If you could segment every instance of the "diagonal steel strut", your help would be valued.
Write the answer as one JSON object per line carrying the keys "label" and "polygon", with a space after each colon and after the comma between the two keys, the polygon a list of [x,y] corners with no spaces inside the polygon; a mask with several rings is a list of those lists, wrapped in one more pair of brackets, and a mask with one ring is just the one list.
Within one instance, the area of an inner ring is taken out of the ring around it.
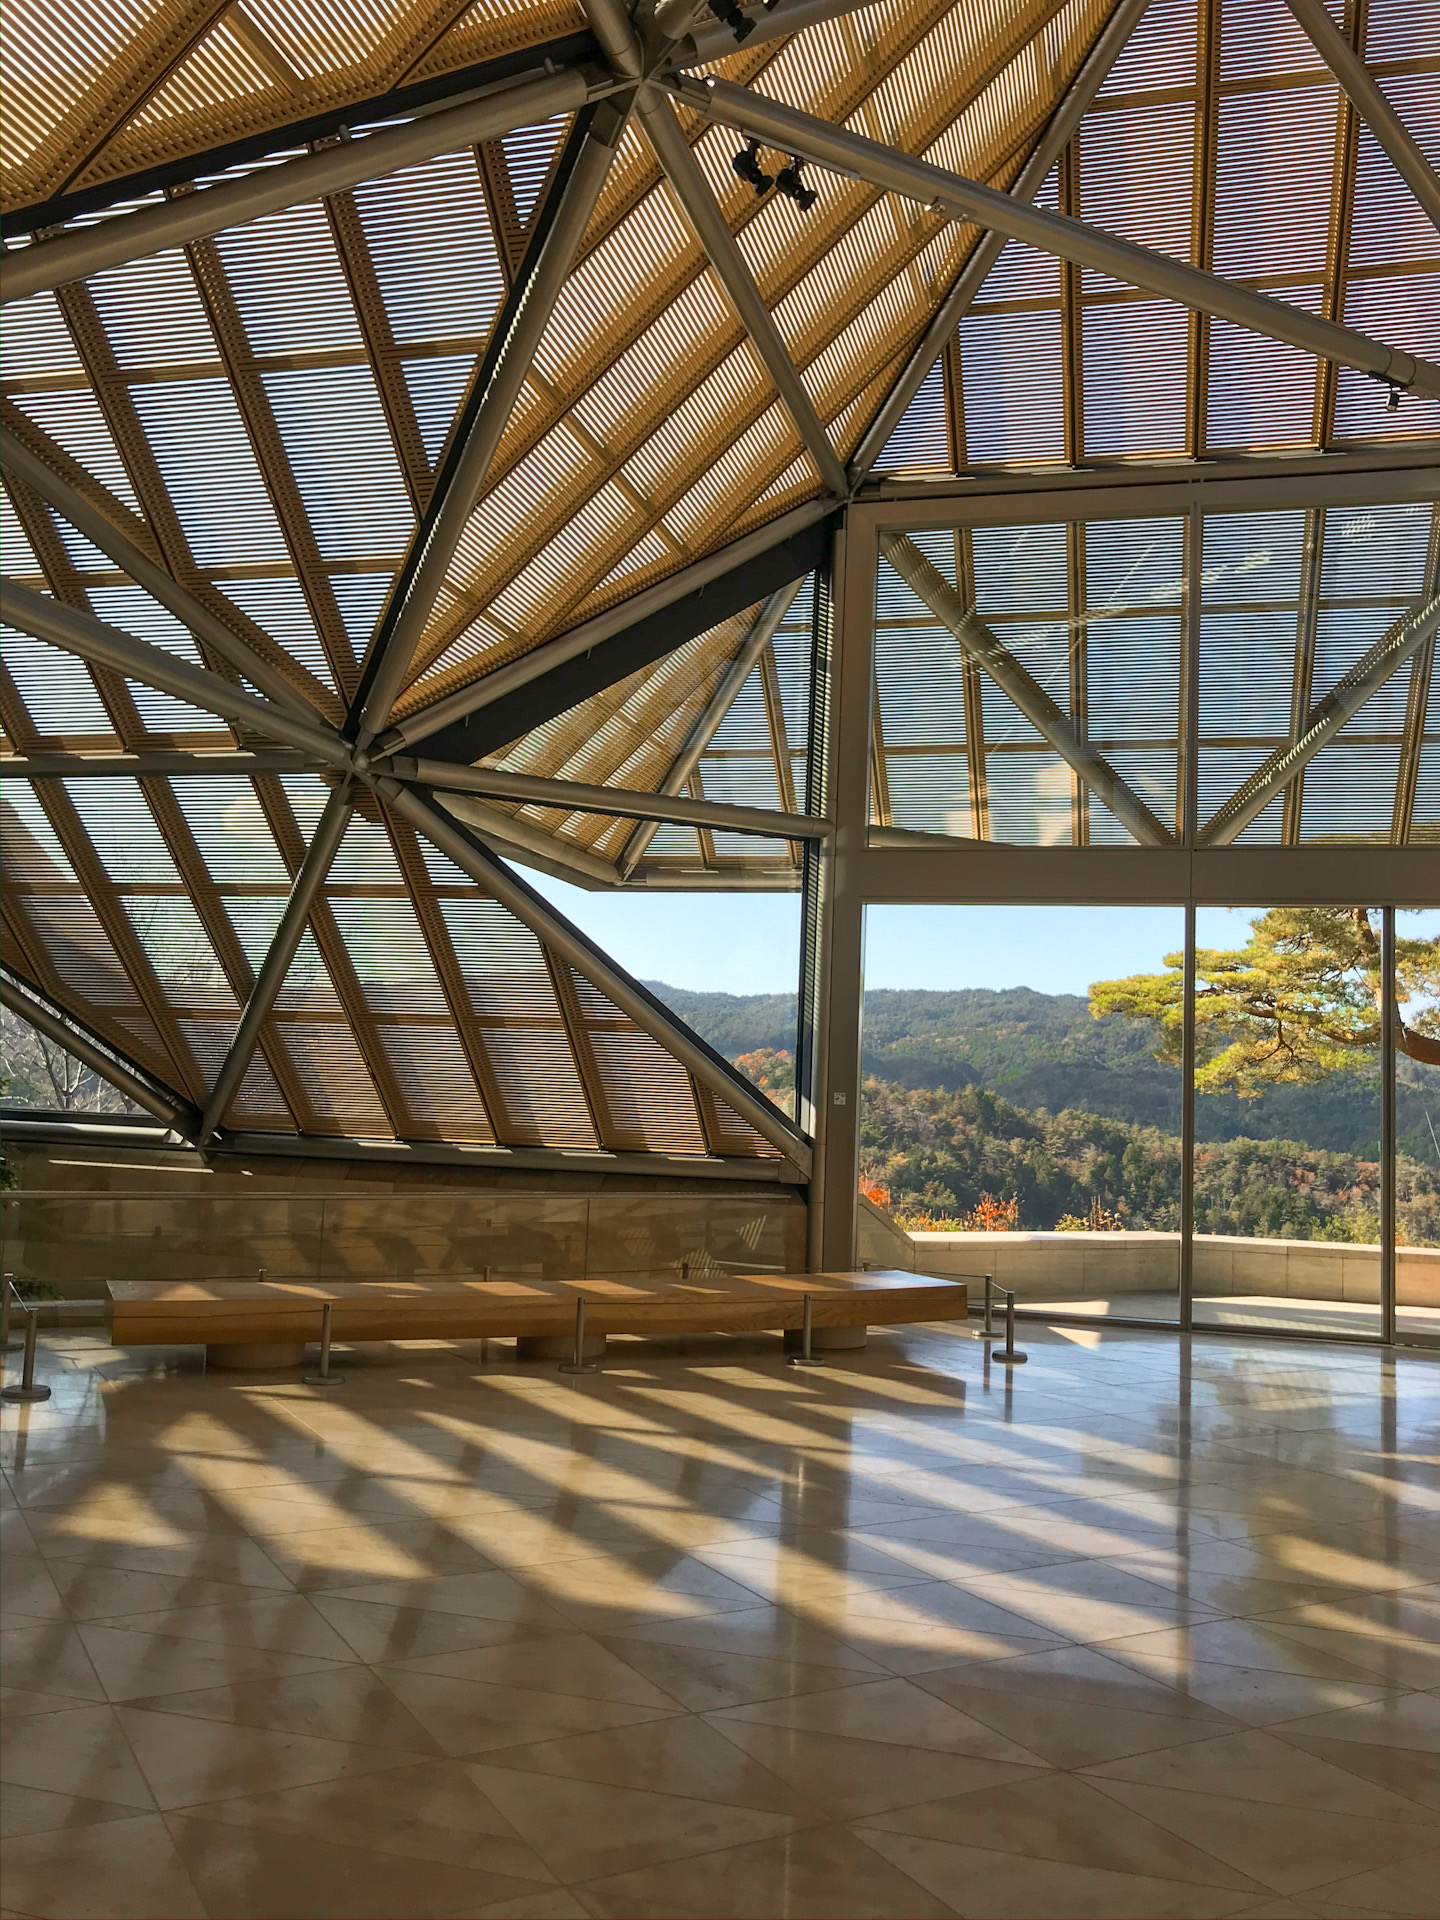
{"label": "diagonal steel strut", "polygon": [[216,1077],[202,1118],[197,1144],[202,1148],[216,1132],[247,1071],[263,1023],[273,1008],[303,936],[311,909],[331,869],[350,815],[349,782],[345,780],[331,790],[311,843],[295,876],[287,902],[229,1048]]}
{"label": "diagonal steel strut", "polygon": [[1150,292],[1426,397],[1440,398],[1440,366],[1343,326],[1061,214],[1049,212],[729,82],[678,77],[666,82],[672,93],[699,114],[831,170],[862,178],[960,224],[976,224]]}
{"label": "diagonal steel strut", "polygon": [[233,686],[228,680],[104,622],[93,615],[7,578],[2,582],[4,615],[15,626],[50,644],[169,693],[197,707],[318,756],[326,765],[344,765],[350,758],[346,746],[318,715],[311,722]]}
{"label": "diagonal steel strut", "polygon": [[[773,638],[803,584],[803,578],[770,596],[696,721],[657,790],[661,795],[680,795],[767,646]],[[653,817],[642,820],[630,834],[615,864],[621,880],[628,880],[652,842],[662,820]]]}
{"label": "diagonal steel strut", "polygon": [[568,162],[542,229],[509,296],[467,402],[463,421],[436,481],[434,493],[399,574],[367,663],[358,704],[358,740],[363,748],[386,726],[417,646],[429,620],[499,444],[618,149],[628,115],[628,95],[622,103],[602,102],[588,123],[573,130]]}
{"label": "diagonal steel strut", "polygon": [[641,93],[639,107],[642,122],[669,181],[781,399],[827,490],[843,499],[849,491],[846,474],[773,318],[667,99]]}
{"label": "diagonal steel strut", "polygon": [[1228,846],[1303,769],[1308,762],[1415,653],[1440,627],[1440,595],[1420,607],[1410,609],[1395,622],[1337,682],[1333,689],[1312,708],[1295,742],[1278,749],[1227,799],[1200,831],[1196,843],[1201,846]]}
{"label": "diagonal steel strut", "polygon": [[1080,735],[1058,705],[982,620],[966,607],[956,591],[919,548],[904,534],[882,532],[879,545],[887,561],[955,638],[964,652],[979,664],[1081,780],[1142,845],[1172,846],[1174,838],[1151,810]]}

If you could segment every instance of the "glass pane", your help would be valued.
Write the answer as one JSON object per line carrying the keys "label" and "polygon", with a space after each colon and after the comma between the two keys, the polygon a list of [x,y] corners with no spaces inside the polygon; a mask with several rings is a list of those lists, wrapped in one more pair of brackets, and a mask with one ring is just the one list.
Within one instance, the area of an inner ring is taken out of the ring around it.
{"label": "glass pane", "polygon": [[1381,1080],[1380,1061],[1381,914],[1378,908],[1203,909],[1197,914],[1195,1227],[1194,1323],[1373,1338],[1380,1333]]}
{"label": "glass pane", "polygon": [[1440,1341],[1440,910],[1397,913],[1397,985],[1401,1025],[1396,1063],[1397,1153],[1397,1335],[1401,1341]]}
{"label": "glass pane", "polygon": [[1068,1314],[1171,1320],[1177,1317],[1180,1249],[1181,1100],[1179,979],[1185,925],[1179,907],[873,907],[867,912],[860,1176],[862,1197],[859,1257],[874,1265],[901,1265],[909,1253],[917,1270],[958,1277],[990,1274],[1024,1306]]}

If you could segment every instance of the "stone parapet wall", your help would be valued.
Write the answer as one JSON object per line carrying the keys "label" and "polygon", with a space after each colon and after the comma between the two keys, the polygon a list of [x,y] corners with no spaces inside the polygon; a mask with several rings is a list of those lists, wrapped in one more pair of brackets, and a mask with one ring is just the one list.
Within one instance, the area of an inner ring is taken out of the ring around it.
{"label": "stone parapet wall", "polygon": [[[1018,1300],[1102,1298],[1119,1294],[1179,1291],[1179,1235],[1147,1232],[1091,1233],[1013,1232],[1009,1233],[918,1233],[910,1235],[915,1270],[954,1278],[991,1274],[997,1285],[1014,1291]],[[1379,1303],[1380,1249],[1377,1245],[1195,1235],[1193,1285],[1197,1297],[1246,1296]],[[1440,1307],[1440,1249],[1400,1247],[1397,1251],[1397,1299],[1400,1306]],[[881,1245],[881,1230],[871,1227],[868,1238]]]}

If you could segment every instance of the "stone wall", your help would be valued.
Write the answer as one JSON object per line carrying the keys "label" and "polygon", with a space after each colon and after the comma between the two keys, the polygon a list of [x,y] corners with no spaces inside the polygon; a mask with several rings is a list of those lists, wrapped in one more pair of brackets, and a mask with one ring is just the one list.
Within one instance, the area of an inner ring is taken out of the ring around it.
{"label": "stone wall", "polygon": [[15,1150],[20,1186],[0,1197],[0,1253],[5,1271],[54,1284],[67,1298],[104,1298],[106,1281],[122,1279],[253,1279],[263,1267],[268,1279],[366,1279],[506,1276],[545,1279],[614,1276],[648,1279],[690,1271],[797,1271],[805,1261],[805,1204],[796,1189],[777,1183],[582,1173],[384,1167],[344,1161],[224,1160],[209,1166],[193,1153],[59,1147]]}
{"label": "stone wall", "polygon": [[[1120,1294],[1179,1292],[1179,1235],[1147,1232],[1093,1233],[1014,1232],[1010,1233],[920,1233],[911,1235],[916,1270],[946,1277],[992,1275],[997,1285],[1014,1291],[1019,1301],[1113,1297]],[[1196,1297],[1246,1296],[1379,1303],[1380,1248],[1376,1245],[1199,1235],[1194,1238],[1193,1286]],[[1397,1301],[1403,1307],[1440,1307],[1440,1249],[1402,1247],[1397,1250]]]}

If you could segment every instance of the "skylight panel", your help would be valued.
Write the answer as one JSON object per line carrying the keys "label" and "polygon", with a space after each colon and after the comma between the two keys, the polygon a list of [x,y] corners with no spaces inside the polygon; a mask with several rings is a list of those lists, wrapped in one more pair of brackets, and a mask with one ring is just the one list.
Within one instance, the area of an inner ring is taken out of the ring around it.
{"label": "skylight panel", "polygon": [[458,1034],[451,1028],[429,1028],[408,1024],[402,1027],[381,1025],[376,1031],[392,1076],[401,1093],[415,1137],[493,1143],[495,1136]]}
{"label": "skylight panel", "polygon": [[99,273],[86,283],[117,364],[128,369],[219,363],[221,356],[183,250],[173,249]]}
{"label": "skylight panel", "polygon": [[1093,454],[1119,454],[1184,450],[1187,428],[1189,315],[1183,308],[1158,299],[1086,305],[1083,314],[1084,415],[1084,451]]}
{"label": "skylight panel", "polygon": [[43,570],[26,533],[8,490],[0,486],[0,551],[6,572],[13,578],[30,579],[43,584]]}
{"label": "skylight panel", "polygon": [[[1363,121],[1358,128],[1355,197],[1347,260],[1349,269],[1371,265],[1386,267],[1409,261],[1434,261],[1440,253],[1440,236]],[[1440,92],[1440,73],[1426,73],[1380,80],[1380,85],[1432,167],[1440,170],[1440,115],[1434,103]]]}
{"label": "skylight panel", "polygon": [[7,305],[4,326],[0,330],[0,379],[8,381],[40,377],[85,379],[83,365],[54,292],[45,292]]}
{"label": "skylight panel", "polygon": [[538,201],[569,123],[569,116],[561,116],[548,122],[514,130],[502,137],[502,143],[516,211],[523,225],[528,225],[536,210]]}
{"label": "skylight panel", "polygon": [[[1066,531],[1062,525],[1044,525],[1028,527],[976,527],[971,534],[977,612],[983,617],[1040,610],[1064,611],[1068,604]],[[954,544],[946,555],[947,536],[940,535],[935,547],[917,540],[953,585],[955,580]],[[911,600],[915,612],[924,611],[918,599]]]}
{"label": "skylight panel", "polygon": [[[1376,338],[1402,343],[1406,350],[1432,360],[1440,356],[1440,270],[1349,281],[1346,291],[1344,323]],[[1440,434],[1440,400],[1404,396],[1396,413],[1386,411],[1386,392],[1383,384],[1347,368],[1338,373],[1335,434],[1368,438]]]}
{"label": "skylight panel", "polygon": [[279,853],[254,785],[248,780],[211,774],[200,777],[176,777],[169,783],[212,880],[221,885],[289,887],[291,876]]}
{"label": "skylight panel", "polygon": [[472,335],[479,342],[488,336],[507,286],[472,148],[358,185],[353,193],[392,336],[400,344]]}
{"label": "skylight panel", "polygon": [[217,236],[215,244],[252,350],[258,356],[323,348],[361,347],[363,338],[324,208],[319,202],[309,202],[279,211]]}
{"label": "skylight panel", "polygon": [[201,567],[242,561],[288,561],[289,554],[229,383],[218,378],[136,385],[131,390],[132,400],[192,553]]}
{"label": "skylight panel", "polygon": [[238,1011],[238,1005],[191,900],[148,894],[121,894],[121,902],[166,996],[176,1007]]}
{"label": "skylight panel", "polygon": [[265,373],[264,386],[322,561],[402,552],[414,526],[414,515],[370,368],[354,366]]}
{"label": "skylight panel", "polygon": [[[1314,440],[1318,362],[1310,354],[1213,317],[1209,324],[1206,441],[1208,447],[1248,447],[1307,444]],[[1323,288],[1317,286],[1285,288],[1286,304],[1312,312],[1324,311]]]}
{"label": "skylight panel", "polygon": [[1206,515],[1203,536],[1203,588],[1206,604],[1295,602],[1300,590],[1300,566],[1306,532],[1305,514],[1300,511],[1216,514]]}
{"label": "skylight panel", "polygon": [[1320,590],[1323,598],[1393,594],[1397,599],[1421,595],[1425,588],[1425,570],[1434,509],[1427,501],[1375,507],[1333,508],[1326,512]]}
{"label": "skylight panel", "polygon": [[3,850],[8,882],[12,885],[33,886],[78,885],[78,878],[30,782],[7,778],[0,789],[0,846]]}
{"label": "skylight panel", "polygon": [[1339,92],[1334,85],[1224,95],[1219,103],[1213,271],[1230,279],[1280,273],[1313,274],[1324,269],[1329,245],[1329,218],[1335,162]]}
{"label": "skylight panel", "polygon": [[971,313],[962,322],[960,334],[965,403],[965,458],[975,464],[1062,459],[1064,454],[1062,343],[1059,309],[1035,312]]}
{"label": "skylight panel", "polygon": [[45,736],[115,738],[114,725],[86,666],[80,659],[9,627],[0,627],[5,662],[36,732]]}
{"label": "skylight panel", "polygon": [[352,885],[383,885],[401,889],[403,881],[389,838],[383,826],[352,813],[330,871],[327,885],[331,889]]}
{"label": "skylight panel", "polygon": [[[290,574],[262,578],[228,578],[223,582],[226,596],[333,693],[337,689],[300,583]],[[332,575],[331,584],[343,618],[347,617],[347,596],[362,594],[372,577],[356,575]],[[360,644],[368,637],[368,626],[362,634]]]}
{"label": "skylight panel", "polygon": [[182,881],[138,782],[132,778],[88,778],[65,781],[64,786],[104,869],[113,881],[128,885],[154,883],[180,890]]}
{"label": "skylight panel", "polygon": [[1342,735],[1315,755],[1305,769],[1299,835],[1302,842],[1352,842],[1358,840],[1390,841],[1400,758],[1400,741],[1345,740],[1356,723],[1352,722]]}
{"label": "skylight panel", "polygon": [[448,1018],[448,1007],[410,899],[333,896],[328,901],[368,1006],[377,1016],[389,1013],[424,1014]]}
{"label": "skylight panel", "polygon": [[[1080,200],[1078,217],[1126,240],[1186,260],[1191,254],[1194,188],[1195,108],[1186,102],[1120,108],[1087,117],[1080,147]],[[1081,281],[1085,294],[1113,290],[1125,284],[1084,268]]]}
{"label": "skylight panel", "polygon": [[95,394],[89,388],[76,388],[16,393],[11,397],[19,410],[43,429],[58,446],[125,505],[139,512],[138,501]]}
{"label": "skylight panel", "polygon": [[409,358],[402,363],[402,370],[427,457],[432,465],[437,463],[475,369],[476,357],[470,354]]}

